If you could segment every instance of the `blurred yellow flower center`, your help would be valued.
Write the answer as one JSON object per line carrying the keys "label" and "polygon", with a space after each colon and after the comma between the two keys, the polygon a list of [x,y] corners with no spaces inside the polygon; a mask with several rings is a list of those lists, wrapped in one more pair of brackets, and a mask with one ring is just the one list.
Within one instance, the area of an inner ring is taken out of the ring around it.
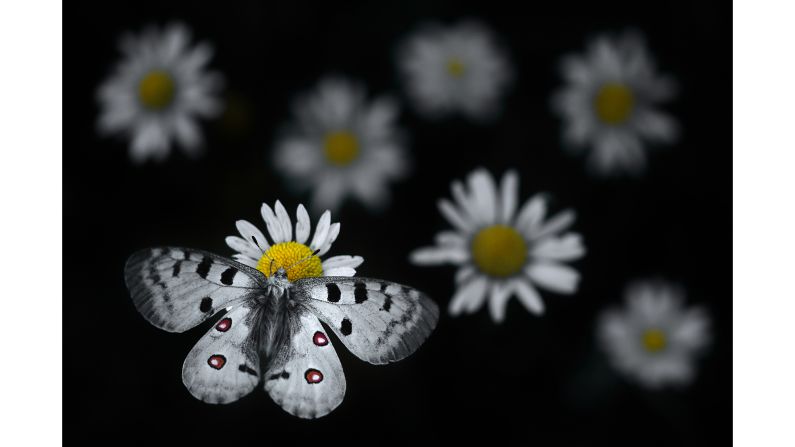
{"label": "blurred yellow flower center", "polygon": [[664,332],[658,329],[647,329],[643,334],[642,340],[644,348],[649,352],[654,353],[658,352],[662,350],[666,347],[667,343],[666,337]]}
{"label": "blurred yellow flower center", "polygon": [[289,281],[293,282],[299,279],[311,277],[318,277],[322,276],[323,272],[321,260],[318,256],[314,255],[312,250],[307,246],[294,241],[290,241],[273,245],[263,255],[258,262],[256,268],[269,277],[280,268],[285,268]]}
{"label": "blurred yellow flower center", "polygon": [[350,164],[357,156],[359,152],[359,144],[355,135],[348,131],[337,131],[326,134],[323,150],[328,161],[334,164],[341,166]]}
{"label": "blurred yellow flower center", "polygon": [[465,66],[463,62],[458,57],[452,57],[447,61],[446,68],[448,72],[452,77],[459,78],[464,74],[465,70]]}
{"label": "blurred yellow flower center", "polygon": [[139,97],[142,104],[151,109],[161,109],[169,105],[173,101],[175,90],[175,86],[173,78],[167,72],[160,70],[153,70],[144,76],[139,83]]}
{"label": "blurred yellow flower center", "polygon": [[631,90],[624,85],[616,83],[606,83],[600,89],[595,98],[594,104],[597,115],[601,121],[611,125],[621,124],[628,119],[634,106],[634,96]]}
{"label": "blurred yellow flower center", "polygon": [[513,227],[502,225],[493,225],[480,230],[472,240],[471,246],[474,263],[478,266],[481,271],[492,276],[505,277],[515,274],[524,266],[527,256],[528,247],[524,238]]}

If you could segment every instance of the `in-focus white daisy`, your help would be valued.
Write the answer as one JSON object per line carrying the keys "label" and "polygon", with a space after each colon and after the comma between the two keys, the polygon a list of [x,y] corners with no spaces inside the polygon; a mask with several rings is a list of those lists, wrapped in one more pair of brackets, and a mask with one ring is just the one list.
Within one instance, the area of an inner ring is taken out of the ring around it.
{"label": "in-focus white daisy", "polygon": [[400,48],[398,62],[408,94],[419,112],[429,117],[437,117],[457,112],[474,119],[485,119],[493,117],[500,108],[502,95],[512,78],[512,71],[508,59],[487,28],[477,22],[463,22],[453,26],[427,25],[408,37]]}
{"label": "in-focus white daisy", "polygon": [[269,235],[269,239],[254,225],[245,220],[240,220],[235,223],[240,235],[226,237],[226,244],[238,253],[232,257],[242,263],[257,269],[269,277],[281,267],[285,268],[291,282],[302,278],[326,276],[354,276],[359,265],[363,262],[363,257],[357,256],[340,255],[323,259],[340,233],[340,223],[331,223],[331,213],[327,210],[321,215],[310,242],[311,224],[307,211],[302,204],[297,207],[295,233],[291,221],[285,207],[277,200],[273,209],[263,202],[261,209],[261,213]]}
{"label": "in-focus white daisy", "polygon": [[313,210],[337,209],[345,197],[352,196],[371,208],[382,208],[389,199],[388,184],[405,176],[409,170],[402,135],[396,124],[398,107],[391,99],[383,96],[367,102],[364,88],[359,84],[339,78],[326,78],[319,83],[314,91],[299,98],[294,104],[295,121],[276,145],[275,164],[294,188],[312,191],[311,203]]}
{"label": "in-focus white daisy", "polygon": [[216,115],[222,110],[217,94],[222,82],[220,75],[204,70],[212,54],[210,46],[204,43],[191,46],[188,28],[181,24],[173,24],[161,30],[152,27],[147,29],[139,36],[125,35],[119,44],[124,58],[116,65],[113,75],[98,88],[98,98],[102,110],[97,124],[102,134],[127,134],[131,140],[130,147],[131,158],[138,163],[150,158],[160,161],[167,157],[174,139],[192,157],[199,153],[203,139],[201,131],[196,122],[197,117],[208,118]]}
{"label": "in-focus white daisy", "polygon": [[585,251],[580,234],[566,231],[576,219],[573,210],[565,210],[546,220],[546,198],[540,194],[533,196],[516,212],[518,201],[518,175],[511,170],[503,176],[499,188],[488,172],[482,168],[470,173],[467,188],[460,180],[452,183],[453,202],[443,198],[439,202],[439,209],[455,229],[437,234],[435,246],[417,249],[410,256],[412,262],[419,265],[453,264],[459,266],[455,279],[459,287],[449,304],[449,313],[454,316],[464,312],[471,313],[477,311],[488,298],[491,315],[495,322],[503,322],[508,299],[514,294],[528,310],[537,315],[543,314],[544,306],[536,287],[564,294],[572,294],[577,290],[580,274],[565,263],[584,257]]}
{"label": "in-focus white daisy", "polygon": [[626,308],[619,310],[610,310],[605,312],[600,319],[598,331],[599,338],[614,367],[647,387],[658,388],[667,384],[685,384],[691,381],[695,373],[694,366],[695,357],[709,342],[709,320],[705,310],[698,308],[683,308],[684,292],[677,286],[664,282],[647,281],[630,284],[625,291]]}
{"label": "in-focus white daisy", "polygon": [[565,56],[561,65],[563,75],[568,85],[553,97],[553,106],[564,118],[563,139],[571,151],[577,153],[589,148],[587,160],[590,169],[597,175],[607,175],[622,172],[636,175],[642,173],[646,164],[645,143],[672,143],[678,135],[678,126],[673,119],[656,108],[658,103],[671,99],[675,92],[675,83],[670,77],[659,75],[640,35],[628,32],[619,37],[601,35],[591,41],[586,54]]}

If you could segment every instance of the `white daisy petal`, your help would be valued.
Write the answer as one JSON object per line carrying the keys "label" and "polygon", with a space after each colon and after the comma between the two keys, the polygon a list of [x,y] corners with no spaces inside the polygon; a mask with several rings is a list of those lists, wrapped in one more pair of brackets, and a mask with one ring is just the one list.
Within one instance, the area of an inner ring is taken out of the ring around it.
{"label": "white daisy petal", "polygon": [[467,221],[474,221],[477,216],[477,211],[475,205],[465,190],[463,183],[457,180],[452,182],[451,189],[453,197],[458,208]]}
{"label": "white daisy petal", "polygon": [[545,308],[540,296],[533,286],[524,280],[519,280],[514,282],[514,287],[519,301],[531,312],[537,315],[542,315]]}
{"label": "white daisy petal", "polygon": [[690,349],[699,349],[707,345],[709,336],[709,321],[704,310],[700,308],[692,308],[682,315],[681,320],[674,328],[671,335],[677,342]]}
{"label": "white daisy petal", "polygon": [[445,246],[462,247],[466,244],[467,240],[460,234],[455,232],[449,231],[444,231],[437,234],[435,238],[435,242],[439,245]]}
{"label": "white daisy petal", "polygon": [[543,194],[537,194],[525,202],[517,215],[514,226],[527,235],[536,232],[546,213],[546,201]]}
{"label": "white daisy petal", "polygon": [[451,202],[445,199],[441,199],[438,203],[439,210],[443,215],[455,228],[464,233],[469,233],[473,228],[472,223],[466,221],[461,214]]}
{"label": "white daisy petal", "polygon": [[340,230],[340,223],[334,223],[330,225],[328,233],[326,240],[323,245],[318,252],[318,256],[322,256],[326,254],[330,249],[333,243],[337,238],[339,234]]}
{"label": "white daisy petal", "polygon": [[447,311],[453,316],[457,316],[464,311],[471,313],[481,307],[486,296],[486,292],[489,284],[488,280],[483,276],[477,276],[467,283],[460,286],[458,290],[451,300]]}
{"label": "white daisy petal", "polygon": [[469,181],[470,186],[477,208],[481,223],[486,224],[491,224],[496,222],[497,195],[494,181],[490,174],[484,169],[479,169],[470,174]]}
{"label": "white daisy petal", "polygon": [[296,241],[304,245],[308,239],[311,229],[311,224],[308,213],[303,205],[304,204],[299,204],[297,210],[296,217],[297,215],[296,230]]}
{"label": "white daisy petal", "polygon": [[198,148],[203,144],[203,138],[199,127],[194,120],[190,119],[186,116],[177,116],[174,120],[174,126],[175,136],[178,142],[186,149],[186,153],[190,155],[198,154]]}
{"label": "white daisy petal", "polygon": [[427,247],[414,250],[410,255],[410,262],[419,265],[435,265],[448,263],[459,264],[468,260],[469,256],[468,252],[460,248],[454,247]]}
{"label": "white daisy petal", "polygon": [[318,142],[309,139],[305,137],[292,137],[294,138],[284,140],[277,143],[274,152],[274,164],[279,170],[304,181],[300,183],[308,183],[307,179],[315,174],[322,167],[324,162],[321,157],[320,148]]}
{"label": "white daisy petal", "polygon": [[580,276],[578,272],[572,268],[558,263],[540,262],[536,262],[531,264],[525,269],[526,273],[533,281],[533,282],[546,289],[563,294],[571,294],[576,292]]}
{"label": "white daisy petal", "polygon": [[258,259],[262,257],[263,253],[253,242],[250,242],[236,236],[228,236],[225,241],[228,246],[239,253],[253,259]]}
{"label": "white daisy petal", "polygon": [[518,174],[512,170],[504,174],[501,184],[500,191],[500,204],[499,208],[500,212],[499,222],[506,224],[510,224],[516,208],[518,197]]}
{"label": "white daisy petal", "polygon": [[356,272],[355,268],[344,266],[342,267],[337,267],[327,270],[324,269],[324,276],[341,276],[350,277],[355,276]]}
{"label": "white daisy petal", "polygon": [[669,143],[675,141],[679,133],[679,127],[674,119],[657,111],[651,110],[645,110],[638,114],[634,122],[634,125],[640,134],[649,139],[649,141],[657,143]]}
{"label": "white daisy petal", "polygon": [[460,267],[456,273],[455,278],[455,283],[459,284],[468,280],[478,272],[475,267],[467,264]]}
{"label": "white daisy petal", "polygon": [[286,242],[289,240],[286,236],[283,231],[282,225],[272,209],[264,202],[261,207],[261,215],[266,224],[267,229],[270,236],[274,243],[275,244]]}
{"label": "white daisy petal", "polygon": [[572,225],[576,218],[576,213],[572,210],[565,210],[552,217],[544,224],[541,227],[538,231],[530,235],[531,239],[540,240],[547,236],[555,234],[565,230]]}
{"label": "white daisy petal", "polygon": [[250,241],[254,244],[264,253],[270,246],[266,238],[258,228],[246,220],[238,220],[236,223],[236,227],[244,240]]}
{"label": "white daisy petal", "polygon": [[335,175],[328,176],[318,182],[314,187],[315,189],[312,196],[312,208],[316,213],[322,210],[337,209],[348,192],[349,188],[343,177]]}
{"label": "white daisy petal", "polygon": [[533,258],[557,261],[569,261],[581,258],[585,253],[581,235],[574,233],[569,233],[561,237],[550,237],[543,239],[532,245],[532,247],[529,253]]}
{"label": "white daisy petal", "polygon": [[318,222],[316,227],[314,236],[310,245],[310,247],[313,251],[317,250],[322,247],[325,243],[329,233],[330,225],[331,213],[327,209],[321,216]]}
{"label": "white daisy petal", "polygon": [[322,262],[322,266],[324,271],[335,268],[342,267],[346,267],[355,268],[362,264],[363,258],[359,256],[338,255],[338,256],[331,257],[326,259]]}
{"label": "white daisy petal", "polygon": [[278,199],[275,204],[275,213],[278,220],[282,229],[282,233],[285,240],[288,241],[292,240],[292,223],[287,211]]}
{"label": "white daisy petal", "polygon": [[489,309],[493,320],[497,323],[501,323],[504,321],[506,308],[510,297],[513,292],[513,281],[509,282],[495,282],[492,286],[491,294],[489,300]]}

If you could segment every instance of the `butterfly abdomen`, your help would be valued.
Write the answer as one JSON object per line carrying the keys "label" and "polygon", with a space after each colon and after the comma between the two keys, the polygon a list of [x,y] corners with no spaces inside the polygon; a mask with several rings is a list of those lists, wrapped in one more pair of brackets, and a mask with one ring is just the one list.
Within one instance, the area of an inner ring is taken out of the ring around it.
{"label": "butterfly abdomen", "polygon": [[253,318],[251,327],[255,328],[250,335],[250,347],[258,353],[263,372],[267,370],[267,366],[283,345],[290,342],[291,330],[288,317],[288,301],[286,295],[264,293],[259,299],[259,306]]}

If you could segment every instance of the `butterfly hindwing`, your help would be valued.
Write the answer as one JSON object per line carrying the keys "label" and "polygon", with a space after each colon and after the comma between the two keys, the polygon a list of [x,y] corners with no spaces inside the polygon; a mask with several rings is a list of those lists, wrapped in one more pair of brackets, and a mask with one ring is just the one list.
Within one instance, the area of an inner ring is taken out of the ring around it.
{"label": "butterfly hindwing", "polygon": [[313,310],[322,321],[328,325],[351,352],[361,359],[373,364],[382,364],[398,361],[413,353],[432,332],[438,320],[438,307],[432,300],[418,290],[387,281],[357,277],[323,277],[301,280],[294,284],[291,291],[298,301]]}
{"label": "butterfly hindwing", "polygon": [[125,267],[125,279],[136,308],[150,323],[159,328],[171,332],[182,332],[199,324],[219,311],[248,297],[262,286],[263,277],[258,271],[239,263],[204,251],[169,247],[160,247],[138,251],[129,258]]}
{"label": "butterfly hindwing", "polygon": [[339,359],[324,328],[316,316],[306,308],[297,304],[289,314],[290,336],[283,344],[272,360],[268,362],[267,370],[263,376],[264,387],[274,401],[290,414],[309,419],[324,416],[333,410],[342,402],[346,388],[346,382]]}
{"label": "butterfly hindwing", "polygon": [[208,403],[227,403],[235,401],[252,391],[259,381],[260,364],[256,347],[251,345],[249,337],[254,319],[252,313],[256,311],[256,303],[251,301],[239,305],[223,315],[192,349],[184,361],[182,375],[183,383],[192,395],[198,399]]}

